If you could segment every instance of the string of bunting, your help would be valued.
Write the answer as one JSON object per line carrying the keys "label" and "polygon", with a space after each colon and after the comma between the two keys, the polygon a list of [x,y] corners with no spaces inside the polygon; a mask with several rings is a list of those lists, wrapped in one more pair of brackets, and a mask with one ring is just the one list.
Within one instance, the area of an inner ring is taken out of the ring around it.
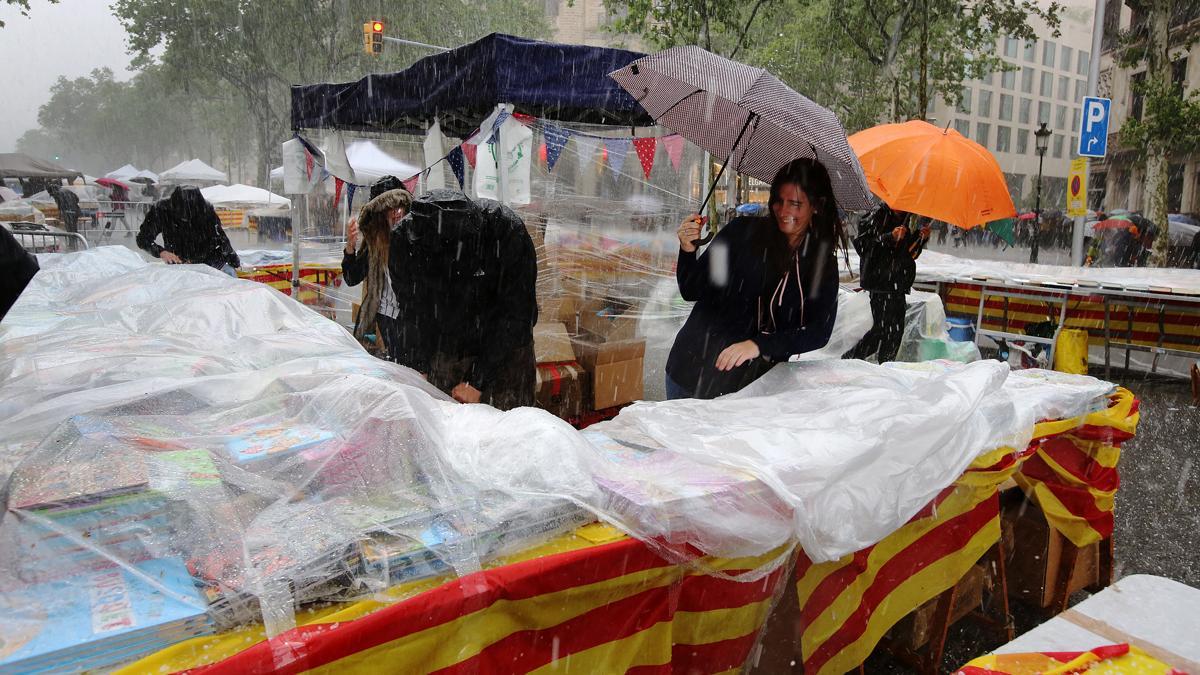
{"label": "string of bunting", "polygon": [[[565,128],[543,121],[542,130],[546,148],[547,171],[552,171],[570,140],[575,140],[581,165],[590,163],[601,146],[605,149],[609,168],[615,175],[619,174],[631,146],[637,156],[644,175],[648,179],[655,163],[658,145],[661,144],[673,168],[678,172],[682,159],[684,139],[678,134],[656,137],[633,138],[601,136]],[[444,160],[449,165],[461,189],[465,187],[465,164],[476,167],[478,144],[464,141],[434,163],[401,181],[408,192],[415,192],[420,176],[427,175]],[[538,122],[538,118],[520,113],[513,113],[503,110],[495,117],[485,144],[497,143],[499,129],[510,117],[527,126]],[[348,195],[352,198],[355,189],[362,186],[346,183]],[[335,200],[340,196],[340,178]],[[477,132],[467,138],[479,136]]]}

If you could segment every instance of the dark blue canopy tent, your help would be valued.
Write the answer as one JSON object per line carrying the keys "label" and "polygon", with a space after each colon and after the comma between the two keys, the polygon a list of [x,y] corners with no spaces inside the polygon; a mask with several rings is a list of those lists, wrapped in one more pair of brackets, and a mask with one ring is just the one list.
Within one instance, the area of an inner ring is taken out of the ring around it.
{"label": "dark blue canopy tent", "polygon": [[645,55],[638,52],[589,46],[558,44],[495,33],[455,49],[423,58],[405,70],[390,74],[370,75],[351,83],[292,86],[292,123],[294,129],[332,129],[423,134],[436,116],[446,134],[465,137],[501,103],[512,104],[516,112],[559,121],[645,127],[655,123],[635,100],[607,75]]}

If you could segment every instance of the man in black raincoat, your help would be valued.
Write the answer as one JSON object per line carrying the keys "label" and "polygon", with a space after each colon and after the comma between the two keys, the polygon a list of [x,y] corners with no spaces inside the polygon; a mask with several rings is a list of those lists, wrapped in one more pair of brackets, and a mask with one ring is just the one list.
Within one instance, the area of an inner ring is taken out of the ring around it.
{"label": "man in black raincoat", "polygon": [[40,268],[36,257],[27,251],[10,231],[0,225],[0,321],[16,301],[30,281]]}
{"label": "man in black raincoat", "polygon": [[77,222],[81,212],[79,198],[74,192],[59,185],[50,185],[47,189],[50,195],[54,199],[59,211],[60,219],[64,225],[66,230],[70,232],[78,232]]}
{"label": "man in black raincoat", "polygon": [[[223,229],[214,209],[204,198],[198,188],[191,186],[179,186],[166,198],[155,203],[150,209],[140,228],[136,241],[139,247],[169,264],[189,263],[206,264],[236,277],[235,268],[240,266],[240,260]],[[159,245],[156,240],[161,233],[163,244]]]}
{"label": "man in black raincoat", "polygon": [[522,220],[511,209],[491,200],[472,201],[460,191],[438,188],[412,201],[410,212],[393,232],[388,264],[393,288],[400,307],[399,319],[419,336],[420,349],[408,354],[409,366],[426,375],[430,382],[463,403],[483,402],[501,409],[532,405],[536,378],[532,329],[537,320],[535,248]]}
{"label": "man in black raincoat", "polygon": [[901,342],[906,318],[906,298],[915,280],[916,262],[930,236],[930,220],[925,218],[916,232],[907,226],[910,213],[894,210],[882,203],[861,222],[859,235],[852,241],[860,258],[861,288],[869,293],[873,322],[873,326],[854,349],[847,355],[851,358],[865,359],[876,352],[878,363],[894,360]]}

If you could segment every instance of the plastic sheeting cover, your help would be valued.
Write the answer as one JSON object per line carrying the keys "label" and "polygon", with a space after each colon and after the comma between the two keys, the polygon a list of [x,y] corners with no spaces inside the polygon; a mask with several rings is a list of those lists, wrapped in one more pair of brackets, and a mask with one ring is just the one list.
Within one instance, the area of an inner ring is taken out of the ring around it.
{"label": "plastic sheeting cover", "polygon": [[[983,451],[1027,442],[1034,420],[1080,414],[1112,387],[1094,379],[1034,371],[1015,373],[995,362],[884,367],[839,360],[783,364],[744,391],[718,400],[635,404],[615,419],[581,433],[544,411],[526,408],[508,412],[453,403],[408,369],[368,357],[346,330],[265,285],[230,278],[208,267],[150,264],[128,248],[106,247],[42,259],[42,269],[0,327],[0,477],[10,470],[0,531],[0,629],[25,641],[2,659],[47,646],[53,632],[64,642],[94,640],[85,608],[98,584],[117,584],[129,599],[131,632],[104,635],[166,642],[260,618],[273,636],[293,626],[295,609],[308,603],[362,597],[410,578],[475,571],[494,557],[601,516],[681,563],[701,552],[726,557],[763,554],[798,542],[813,560],[828,560],[878,541],[915,513]],[[773,569],[770,564],[740,576],[754,580]]]}

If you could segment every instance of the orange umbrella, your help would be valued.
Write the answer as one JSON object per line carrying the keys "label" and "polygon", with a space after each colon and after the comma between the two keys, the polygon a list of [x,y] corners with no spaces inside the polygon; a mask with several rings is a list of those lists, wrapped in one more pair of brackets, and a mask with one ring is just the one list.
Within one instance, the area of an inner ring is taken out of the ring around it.
{"label": "orange umbrella", "polygon": [[966,229],[991,221],[1017,216],[1003,173],[994,157],[982,146],[951,129],[942,129],[923,121],[916,120],[903,123],[880,125],[849,136],[849,143],[860,159],[870,190],[894,209],[914,213],[950,223]]}

